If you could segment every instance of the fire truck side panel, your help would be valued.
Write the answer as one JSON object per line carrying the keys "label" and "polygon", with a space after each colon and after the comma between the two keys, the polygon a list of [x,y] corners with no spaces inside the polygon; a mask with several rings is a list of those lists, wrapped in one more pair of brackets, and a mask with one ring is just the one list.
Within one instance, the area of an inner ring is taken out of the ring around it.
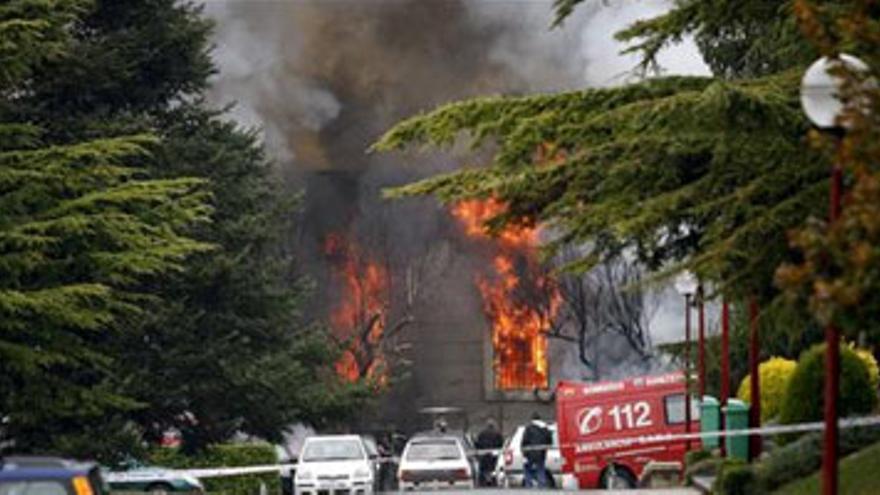
{"label": "fire truck side panel", "polygon": [[[636,437],[684,433],[684,378],[679,372],[663,375],[639,377],[617,382],[589,383],[561,382],[557,390],[557,417],[561,450],[564,460],[563,472],[575,474],[581,488],[597,488],[603,472],[610,463],[628,469],[636,478],[640,477],[645,466],[649,461],[683,462],[686,444],[683,440],[653,441],[649,443],[637,441]],[[699,419],[693,414],[692,431],[699,431]],[[699,448],[699,441],[692,441],[691,448]]]}

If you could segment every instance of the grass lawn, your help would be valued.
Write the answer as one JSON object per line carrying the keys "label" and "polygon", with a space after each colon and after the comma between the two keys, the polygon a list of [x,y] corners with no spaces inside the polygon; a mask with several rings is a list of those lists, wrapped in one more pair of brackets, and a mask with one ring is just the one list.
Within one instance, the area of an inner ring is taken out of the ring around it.
{"label": "grass lawn", "polygon": [[[880,442],[846,457],[839,462],[839,493],[849,495],[872,495],[880,493]],[[776,491],[773,495],[794,495],[819,494],[821,490],[820,472],[786,485]]]}

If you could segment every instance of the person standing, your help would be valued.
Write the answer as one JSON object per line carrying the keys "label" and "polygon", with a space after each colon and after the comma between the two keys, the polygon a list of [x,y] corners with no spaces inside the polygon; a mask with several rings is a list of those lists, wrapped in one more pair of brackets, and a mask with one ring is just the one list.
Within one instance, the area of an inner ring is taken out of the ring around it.
{"label": "person standing", "polygon": [[478,450],[483,451],[479,455],[479,482],[480,486],[495,486],[494,477],[492,476],[498,459],[498,451],[502,448],[504,439],[502,435],[499,431],[495,422],[492,418],[488,418],[485,426],[478,435],[475,445]]}
{"label": "person standing", "polygon": [[547,449],[552,445],[552,434],[546,424],[541,419],[536,411],[532,416],[532,420],[526,427],[522,437],[520,448],[525,460],[523,486],[528,487],[536,486],[542,488],[549,486],[548,474],[546,468]]}
{"label": "person standing", "polygon": [[378,440],[377,447],[380,461],[380,466],[378,476],[378,485],[380,491],[388,491],[396,488],[391,484],[395,477],[396,470],[391,461],[393,454],[391,446],[392,444],[391,433],[386,433]]}

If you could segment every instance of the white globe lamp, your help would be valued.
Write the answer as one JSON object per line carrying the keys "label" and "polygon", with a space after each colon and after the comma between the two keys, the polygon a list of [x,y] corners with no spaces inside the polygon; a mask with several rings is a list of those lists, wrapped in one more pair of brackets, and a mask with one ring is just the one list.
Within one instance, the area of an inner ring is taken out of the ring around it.
{"label": "white globe lamp", "polygon": [[855,72],[868,72],[868,66],[858,58],[847,54],[840,54],[837,58],[823,57],[814,62],[807,70],[802,78],[800,96],[802,107],[809,120],[818,128],[823,129],[838,127],[838,120],[844,109],[844,103],[840,97],[840,93],[844,82],[842,77],[834,73],[838,68],[843,67]]}

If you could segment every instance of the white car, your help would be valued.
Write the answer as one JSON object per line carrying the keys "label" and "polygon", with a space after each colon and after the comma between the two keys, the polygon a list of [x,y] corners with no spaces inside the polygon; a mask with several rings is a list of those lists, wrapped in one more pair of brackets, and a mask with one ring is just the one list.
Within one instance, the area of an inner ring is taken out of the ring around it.
{"label": "white car", "polygon": [[[501,455],[498,459],[495,475],[498,484],[506,488],[523,486],[524,473],[524,458],[521,448],[522,439],[525,429],[525,425],[517,427],[514,432],[505,442]],[[551,432],[553,440],[553,447],[547,450],[547,454],[545,466],[551,475],[554,488],[577,488],[577,482],[572,476],[562,474],[563,459],[559,449],[557,423],[550,423],[546,425]]]}
{"label": "white car", "polygon": [[475,471],[462,440],[454,436],[441,435],[418,435],[408,442],[402,454],[398,471],[399,486],[401,490],[432,489],[450,488],[455,489],[470,489],[474,487]]}
{"label": "white car", "polygon": [[154,494],[165,494],[175,492],[204,493],[205,489],[201,481],[195,477],[183,471],[162,467],[145,465],[133,460],[128,460],[122,467],[125,471],[104,471],[103,477],[113,491],[131,491],[146,492]]}
{"label": "white car", "polygon": [[375,478],[372,463],[362,438],[357,435],[327,435],[310,437],[304,443],[299,456],[295,475],[294,490],[295,495],[372,495]]}

